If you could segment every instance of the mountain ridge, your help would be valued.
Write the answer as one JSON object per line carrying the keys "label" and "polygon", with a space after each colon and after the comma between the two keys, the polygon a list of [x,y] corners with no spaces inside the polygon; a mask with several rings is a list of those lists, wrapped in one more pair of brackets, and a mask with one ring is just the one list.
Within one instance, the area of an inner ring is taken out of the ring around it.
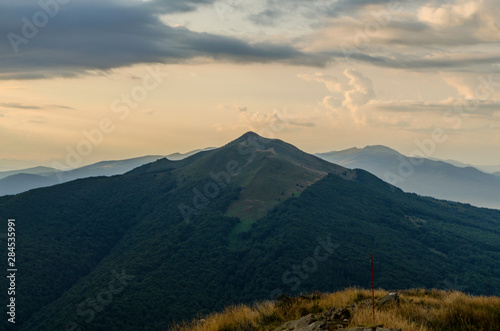
{"label": "mountain ridge", "polygon": [[21,174],[43,174],[51,172],[57,171],[57,169],[49,167],[41,166],[36,166],[38,167],[34,167],[23,169],[18,170],[0,171],[0,179],[2,179],[12,175]]}
{"label": "mountain ridge", "polygon": [[145,164],[164,158],[169,158],[177,160],[181,160],[196,153],[213,149],[211,148],[205,148],[192,151],[184,154],[176,153],[165,156],[157,155],[150,155],[120,160],[112,160],[102,161],[92,164],[69,170],[63,170],[47,167],[38,167],[0,172],[0,196],[7,195],[18,194],[33,189],[55,185],[74,180],[84,178],[100,176],[111,176],[123,174]]}

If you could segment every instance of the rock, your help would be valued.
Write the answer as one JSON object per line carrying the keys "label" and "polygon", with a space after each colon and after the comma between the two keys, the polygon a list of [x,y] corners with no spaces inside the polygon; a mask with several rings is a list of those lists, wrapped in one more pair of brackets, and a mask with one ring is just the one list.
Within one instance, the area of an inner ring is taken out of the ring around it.
{"label": "rock", "polygon": [[312,314],[310,314],[303,317],[298,320],[287,322],[275,329],[275,331],[302,330],[309,330],[313,331],[322,330],[328,330],[328,327],[325,321]]}
{"label": "rock", "polygon": [[338,329],[346,327],[349,323],[349,321],[352,315],[350,310],[346,308],[333,308],[329,310],[323,315],[325,320],[326,320],[327,324],[330,329]]}
{"label": "rock", "polygon": [[401,329],[393,328],[385,328],[381,326],[374,326],[372,327],[362,326],[345,329],[341,328],[346,326],[338,326],[329,322],[327,317],[313,314],[309,314],[296,321],[292,321],[285,323],[273,331],[320,331],[327,330],[350,331],[402,331]]}
{"label": "rock", "polygon": [[[326,330],[331,331],[335,330],[342,331],[401,331],[401,329],[391,328],[385,328],[381,325],[369,326],[361,326],[350,328],[346,328],[349,324],[352,314],[351,309],[355,309],[355,307],[343,307],[339,308],[332,308],[320,314],[308,314],[297,320],[286,322],[273,331],[315,331]],[[399,297],[397,293],[390,293],[390,294],[380,299],[377,304],[384,306],[387,305],[399,303]],[[293,299],[286,297],[280,299],[280,303],[286,306]]]}
{"label": "rock", "polygon": [[344,328],[348,325],[351,314],[350,310],[346,308],[333,308],[321,314],[309,314],[303,317],[298,320],[287,322],[274,330],[277,331],[287,331],[291,330],[300,331],[311,330],[309,331],[326,330],[335,330]]}

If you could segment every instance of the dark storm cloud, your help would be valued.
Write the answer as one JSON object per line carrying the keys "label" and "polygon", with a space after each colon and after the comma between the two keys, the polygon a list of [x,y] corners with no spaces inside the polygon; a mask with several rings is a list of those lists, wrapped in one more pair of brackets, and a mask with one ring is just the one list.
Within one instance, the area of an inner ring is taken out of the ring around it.
{"label": "dark storm cloud", "polygon": [[186,12],[195,11],[199,5],[206,5],[214,3],[217,0],[156,0],[148,3],[145,5],[157,12],[167,13]]}
{"label": "dark storm cloud", "polygon": [[[0,13],[0,79],[31,79],[53,77],[73,77],[93,71],[102,71],[142,63],[181,63],[203,58],[224,62],[247,63],[262,63],[277,62],[286,64],[324,67],[337,61],[341,63],[347,56],[349,60],[371,64],[375,66],[414,70],[462,70],[479,66],[498,72],[498,56],[495,52],[464,55],[460,57],[439,57],[435,54],[447,54],[438,47],[483,44],[481,40],[465,26],[450,30],[435,29],[424,23],[415,20],[405,21],[394,19],[386,30],[393,33],[386,39],[370,39],[367,46],[381,47],[382,51],[373,52],[368,48],[357,47],[347,48],[334,47],[311,53],[300,50],[311,40],[311,36],[296,39],[286,43],[254,42],[227,36],[192,31],[186,28],[169,26],[160,20],[159,15],[194,11],[200,6],[212,6],[215,0],[157,0],[146,2],[129,0],[89,1],[65,0],[66,4],[43,8],[38,2],[25,0],[15,1],[0,0],[3,9]],[[302,7],[308,5],[308,14],[343,13],[355,11],[369,4],[383,4],[389,2],[384,0],[343,0],[336,2],[316,0],[306,4],[301,1],[269,0],[265,9],[258,15],[248,17],[255,25],[272,25]],[[393,52],[393,45],[407,47],[406,51]],[[64,0],[42,0],[40,3],[54,4]],[[334,17],[332,25],[341,24]],[[38,27],[33,25],[38,20]]]}
{"label": "dark storm cloud", "polygon": [[448,70],[459,71],[469,71],[465,68],[470,68],[476,66],[482,66],[483,70],[486,66],[490,72],[500,72],[500,68],[496,64],[500,63],[500,58],[498,54],[484,55],[486,56],[477,55],[473,55],[458,57],[451,56],[447,57],[414,56],[410,55],[371,55],[358,51],[355,48],[351,49],[347,49],[343,51],[323,52],[323,56],[334,58],[341,63],[353,61],[365,63],[380,67],[400,69],[419,70],[435,70],[439,69],[444,71]]}
{"label": "dark storm cloud", "polygon": [[[43,77],[60,76],[70,77],[91,70],[105,70],[140,63],[177,63],[200,57],[236,62],[280,62],[318,66],[326,65],[327,59],[320,55],[307,55],[286,44],[252,43],[235,38],[206,33],[194,32],[182,27],[173,27],[165,25],[158,17],[158,13],[194,10],[195,5],[212,3],[212,1],[191,0],[186,2],[160,1],[137,3],[99,2],[95,1],[75,2],[60,6],[59,12],[48,20],[47,24],[39,28],[37,33],[30,38],[26,38],[27,43],[19,43],[13,48],[8,36],[14,33],[24,38],[22,32],[23,16],[32,22],[34,13],[40,12],[41,8],[37,5],[24,1],[6,6],[7,10],[0,13],[0,31],[3,36],[0,40],[0,76],[5,79],[30,79]],[[15,52],[16,46],[20,52]]]}

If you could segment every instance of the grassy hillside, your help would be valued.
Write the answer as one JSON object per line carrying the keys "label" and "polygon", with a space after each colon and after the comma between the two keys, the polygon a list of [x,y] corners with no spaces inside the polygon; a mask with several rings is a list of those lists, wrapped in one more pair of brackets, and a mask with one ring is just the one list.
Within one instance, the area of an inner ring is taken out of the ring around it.
{"label": "grassy hillside", "polygon": [[347,327],[353,327],[363,325],[382,325],[387,328],[399,328],[403,331],[443,331],[447,330],[460,331],[491,331],[498,330],[500,326],[500,297],[470,296],[458,291],[420,290],[404,290],[399,292],[399,302],[383,305],[378,300],[390,293],[382,290],[375,291],[377,303],[375,324],[373,322],[371,300],[371,291],[351,288],[333,293],[320,293],[275,301],[268,301],[245,305],[231,306],[219,313],[212,314],[187,322],[176,325],[169,330],[174,331],[267,330],[279,330],[283,323],[300,319],[309,314],[313,314],[312,320],[322,321],[325,312],[333,308],[345,307],[349,312]]}

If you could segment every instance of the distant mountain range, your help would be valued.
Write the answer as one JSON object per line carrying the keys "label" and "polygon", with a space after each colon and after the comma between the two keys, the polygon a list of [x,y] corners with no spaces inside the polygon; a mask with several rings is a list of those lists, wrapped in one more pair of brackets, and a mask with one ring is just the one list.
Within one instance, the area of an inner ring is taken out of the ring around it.
{"label": "distant mountain range", "polygon": [[474,165],[461,162],[449,159],[444,160],[435,158],[428,158],[431,160],[437,161],[441,161],[455,165],[455,166],[464,168],[465,167],[473,167],[487,173],[491,173],[500,172],[500,165]]}
{"label": "distant mountain range", "polygon": [[146,156],[142,157],[116,161],[106,161],[66,171],[61,171],[56,169],[45,167],[38,167],[4,172],[0,172],[0,196],[5,195],[21,193],[35,188],[46,187],[82,178],[101,176],[110,176],[122,174],[146,163],[155,161],[163,156]]}
{"label": "distant mountain range", "polygon": [[166,159],[173,161],[181,160],[198,153],[200,152],[214,150],[212,149],[217,149],[214,147],[206,147],[208,148],[198,149],[185,153],[175,153],[165,156]]}
{"label": "distant mountain range", "polygon": [[486,173],[473,167],[455,162],[455,165],[447,162],[434,160],[408,157],[394,150],[384,146],[368,146],[362,149],[354,148],[346,150],[315,154],[320,158],[343,166],[352,169],[359,168],[370,172],[381,179],[398,187],[407,192],[411,192],[426,196],[472,204],[476,206],[500,209],[500,180],[498,173],[494,174]]}
{"label": "distant mountain range", "polygon": [[26,169],[14,170],[0,172],[0,196],[20,193],[37,188],[50,186],[78,179],[91,177],[104,176],[111,176],[123,174],[135,168],[145,164],[162,158],[166,158],[172,160],[180,160],[195,154],[201,151],[214,149],[212,148],[205,148],[192,151],[184,154],[176,153],[165,156],[158,155],[146,156],[116,161],[104,161],[71,170],[63,171],[53,168],[40,166]]}
{"label": "distant mountain range", "polygon": [[38,166],[38,167],[16,170],[4,171],[0,171],[0,179],[15,175],[22,174],[36,175],[41,174],[41,175],[50,173],[58,170],[48,167]]}
{"label": "distant mountain range", "polygon": [[[119,176],[85,178],[12,196],[0,197],[0,214],[2,219],[15,218],[17,267],[20,271],[16,281],[16,330],[167,330],[174,320],[181,322],[210,312],[219,311],[229,305],[317,291],[330,291],[355,286],[367,288],[371,285],[370,252],[375,256],[375,287],[395,289],[421,287],[459,290],[485,296],[490,275],[492,290],[500,288],[500,211],[433,199],[406,193],[361,169],[351,170],[306,153],[283,141],[263,138],[250,132],[220,148],[200,152],[179,161],[163,159],[148,163]],[[10,280],[2,276],[0,288],[8,289]],[[1,311],[5,317],[8,308],[5,303]],[[6,317],[0,323],[7,328]],[[7,255],[6,242],[1,245]]]}
{"label": "distant mountain range", "polygon": [[13,159],[0,159],[0,170],[1,172],[14,170],[19,169],[28,168],[32,168],[40,164],[34,164],[32,163],[36,161],[29,161]]}

